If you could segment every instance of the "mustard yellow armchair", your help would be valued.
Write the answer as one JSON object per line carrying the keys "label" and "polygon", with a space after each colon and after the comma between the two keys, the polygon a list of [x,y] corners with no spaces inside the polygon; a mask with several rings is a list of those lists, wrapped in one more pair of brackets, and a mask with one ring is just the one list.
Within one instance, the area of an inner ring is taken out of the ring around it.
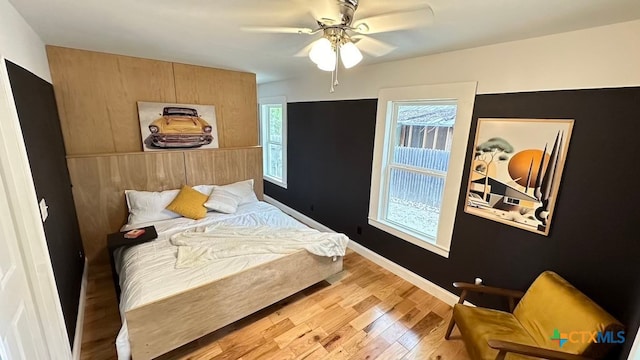
{"label": "mustard yellow armchair", "polygon": [[[459,303],[454,305],[453,314],[444,339],[449,339],[454,326],[458,326],[469,355],[475,360],[522,360],[536,358],[566,360],[600,359],[617,343],[624,341],[624,326],[590,299],[554,272],[546,271],[536,279],[526,292],[458,282],[453,285],[462,290]],[[462,305],[469,291],[505,296],[509,299],[510,312]]]}

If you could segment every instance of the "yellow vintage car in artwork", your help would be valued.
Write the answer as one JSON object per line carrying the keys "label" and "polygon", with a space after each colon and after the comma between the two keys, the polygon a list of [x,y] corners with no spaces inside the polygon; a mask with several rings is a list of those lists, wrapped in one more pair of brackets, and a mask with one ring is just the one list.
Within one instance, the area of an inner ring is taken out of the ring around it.
{"label": "yellow vintage car in artwork", "polygon": [[156,147],[165,148],[197,147],[210,144],[213,140],[212,131],[212,126],[200,117],[196,109],[183,107],[164,107],[161,117],[152,122],[149,126],[151,144]]}

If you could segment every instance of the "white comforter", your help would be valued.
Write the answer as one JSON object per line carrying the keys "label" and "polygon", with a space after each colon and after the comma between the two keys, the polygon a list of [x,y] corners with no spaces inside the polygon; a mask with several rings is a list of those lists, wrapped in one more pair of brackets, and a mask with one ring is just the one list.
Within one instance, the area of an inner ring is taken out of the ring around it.
{"label": "white comforter", "polygon": [[[116,258],[116,267],[119,273],[122,291],[120,306],[121,317],[123,325],[115,342],[119,360],[130,360],[130,351],[127,328],[124,313],[129,310],[174,294],[282,257],[286,254],[264,251],[266,244],[262,244],[263,250],[258,254],[207,259],[196,266],[175,268],[179,246],[171,245],[170,236],[195,228],[218,227],[232,228],[244,227],[258,229],[265,227],[283,230],[287,232],[310,231],[315,232],[282,212],[273,206],[263,202],[240,205],[236,214],[208,213],[206,218],[199,220],[180,218],[145,224],[136,224],[136,227],[154,225],[158,233],[158,239],[122,251]],[[341,234],[328,234],[334,239],[329,243],[329,249],[320,250],[331,256],[344,254],[344,248],[340,251],[342,244],[345,248],[348,238],[335,237]],[[237,255],[244,250],[236,250],[229,251]]]}
{"label": "white comforter", "polygon": [[197,227],[171,236],[170,242],[178,248],[176,264],[176,268],[185,268],[202,265],[211,260],[242,256],[264,254],[289,254],[304,249],[313,254],[327,257],[344,256],[347,245],[349,239],[344,234],[334,233],[324,233],[308,228],[301,229],[295,228],[280,229],[267,226],[245,227],[217,223],[204,227]]}

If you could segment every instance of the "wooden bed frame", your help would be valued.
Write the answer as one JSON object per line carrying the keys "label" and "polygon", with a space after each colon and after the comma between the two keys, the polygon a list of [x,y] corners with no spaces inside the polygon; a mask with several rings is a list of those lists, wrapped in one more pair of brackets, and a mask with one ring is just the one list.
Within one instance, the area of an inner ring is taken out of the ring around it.
{"label": "wooden bed frame", "polygon": [[[156,191],[178,188],[182,185],[225,184],[252,178],[255,182],[254,189],[258,198],[263,200],[262,171],[262,150],[259,146],[228,149],[88,155],[68,156],[68,164],[84,248],[91,264],[106,262],[106,235],[119,230],[126,218],[125,189]],[[130,310],[125,313],[133,360],[151,359],[168,352],[236,321],[325,279],[343,269],[342,257],[332,258],[317,256],[302,250],[297,252],[234,274]]]}
{"label": "wooden bed frame", "polygon": [[183,345],[234,322],[325,279],[342,270],[342,257],[334,259],[315,255],[303,250],[212,282],[128,311],[125,315],[127,323],[133,360],[151,359]]}

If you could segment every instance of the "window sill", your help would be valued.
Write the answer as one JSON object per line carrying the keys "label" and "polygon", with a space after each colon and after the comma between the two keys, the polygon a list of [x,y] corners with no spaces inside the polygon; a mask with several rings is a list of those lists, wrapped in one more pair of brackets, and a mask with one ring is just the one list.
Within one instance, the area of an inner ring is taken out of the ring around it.
{"label": "window sill", "polygon": [[263,179],[273,184],[281,187],[285,189],[287,189],[287,183],[272,177],[265,175],[263,175]]}
{"label": "window sill", "polygon": [[427,241],[403,231],[400,230],[389,224],[375,219],[369,218],[369,224],[375,227],[399,238],[443,257],[448,258],[449,256],[449,249],[433,243]]}

